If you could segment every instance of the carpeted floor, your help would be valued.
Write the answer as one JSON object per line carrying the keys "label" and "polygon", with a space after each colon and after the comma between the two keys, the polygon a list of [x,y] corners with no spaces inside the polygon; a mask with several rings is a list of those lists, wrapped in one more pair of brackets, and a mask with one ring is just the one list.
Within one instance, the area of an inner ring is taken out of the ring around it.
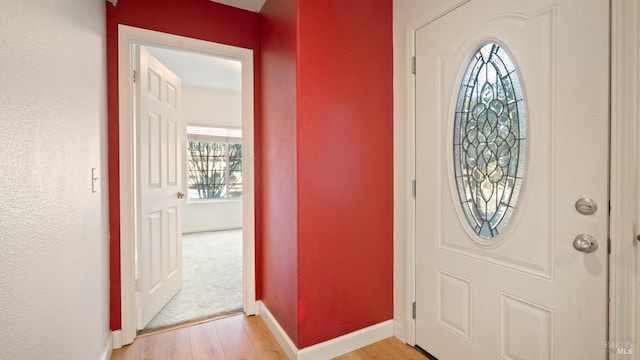
{"label": "carpeted floor", "polygon": [[183,271],[183,288],[149,323],[140,333],[144,333],[184,323],[242,311],[243,304],[242,261],[242,229],[225,231],[184,234],[182,241]]}

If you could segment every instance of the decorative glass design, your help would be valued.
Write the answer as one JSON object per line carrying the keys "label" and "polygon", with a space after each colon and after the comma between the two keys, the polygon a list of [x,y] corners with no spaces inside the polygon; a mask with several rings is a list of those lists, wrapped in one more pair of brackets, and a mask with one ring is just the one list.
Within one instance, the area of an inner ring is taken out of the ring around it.
{"label": "decorative glass design", "polygon": [[524,174],[526,155],[526,133],[527,121],[524,101],[518,74],[512,60],[502,47],[494,43],[488,43],[480,48],[470,61],[461,84],[456,107],[453,142],[455,178],[459,198],[463,212],[471,228],[483,239],[490,239],[498,235],[505,227],[511,218],[518,199]]}

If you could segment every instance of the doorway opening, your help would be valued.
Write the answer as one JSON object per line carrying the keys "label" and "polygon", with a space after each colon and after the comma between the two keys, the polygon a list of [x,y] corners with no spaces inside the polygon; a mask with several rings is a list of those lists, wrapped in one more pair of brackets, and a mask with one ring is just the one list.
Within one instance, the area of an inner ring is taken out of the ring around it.
{"label": "doorway opening", "polygon": [[[143,49],[180,79],[178,115],[185,130],[182,137],[180,153],[184,164],[180,169],[185,197],[182,202],[181,227],[181,254],[182,288],[146,325],[138,323],[138,334],[151,332],[174,326],[240,312],[243,308],[242,251],[242,199],[243,187],[242,164],[242,63],[237,60],[167,48],[142,45]],[[149,168],[143,157],[137,155],[138,165],[141,169]],[[138,278],[144,277],[139,260],[137,264]],[[145,251],[141,246],[136,246],[137,251]],[[140,101],[137,94],[132,101]],[[145,303],[139,301],[138,308]]]}
{"label": "doorway opening", "polygon": [[[200,265],[210,265],[217,262],[211,257],[207,258],[208,251],[196,248],[187,251],[186,246],[197,242],[201,245],[213,242],[234,244],[224,251],[218,246],[208,246],[219,251],[225,261],[236,259],[234,265],[225,267],[230,283],[240,279],[241,296],[220,293],[220,287],[213,286],[214,295],[205,295],[212,300],[204,302],[209,305],[222,298],[226,304],[209,314],[201,313],[191,320],[240,310],[249,315],[255,313],[255,260],[253,133],[253,54],[251,50],[120,25],[119,30],[119,63],[120,173],[122,308],[122,344],[131,343],[141,327],[139,301],[144,273],[138,266],[141,254],[136,245],[136,239],[141,229],[140,200],[136,177],[138,153],[135,114],[138,110],[134,95],[135,85],[131,75],[136,70],[135,51],[137,46],[161,58],[168,53],[181,54],[185,56],[199,56],[200,60],[217,61],[228,66],[217,79],[227,76],[236,78],[235,88],[214,89],[202,72],[196,73],[194,81],[183,75],[183,107],[187,112],[183,123],[199,127],[241,130],[241,138],[225,137],[224,142],[241,149],[239,162],[242,166],[225,175],[223,184],[227,187],[217,198],[201,199],[190,198],[187,194],[197,192],[197,184],[191,183],[188,175],[187,136],[184,130],[181,144],[177,146],[184,154],[176,156],[184,161],[179,165],[182,185],[177,193],[181,208],[180,234],[185,233],[185,241],[180,247],[184,252],[204,256],[204,260],[200,259]],[[227,122],[210,122],[222,113],[220,103],[237,105],[226,113]],[[214,268],[207,271],[217,272],[206,284],[211,285],[215,277],[223,274]],[[180,269],[186,270],[189,265],[186,261],[199,261],[192,259],[184,259],[185,263]],[[170,55],[164,62],[166,67],[171,67],[172,60]],[[220,142],[220,137],[203,139]],[[186,67],[197,68],[193,63],[186,63]],[[235,68],[235,75],[230,74],[229,67]],[[177,323],[189,320],[176,318]],[[212,93],[217,93],[220,98],[211,97]],[[206,206],[218,208],[206,210]],[[228,78],[222,82],[232,83]],[[187,288],[183,282],[183,292]],[[227,156],[226,163],[231,163]]]}

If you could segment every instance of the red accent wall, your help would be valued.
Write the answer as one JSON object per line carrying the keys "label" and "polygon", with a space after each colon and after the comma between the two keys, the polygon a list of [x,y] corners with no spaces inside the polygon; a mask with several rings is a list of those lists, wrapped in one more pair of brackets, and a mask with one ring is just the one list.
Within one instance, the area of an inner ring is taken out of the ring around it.
{"label": "red accent wall", "polygon": [[[255,123],[256,143],[256,200],[260,202],[260,140],[259,101],[258,90],[260,86],[260,15],[255,13],[204,0],[120,0],[115,7],[107,3],[106,21],[107,31],[107,82],[108,104],[108,137],[110,237],[110,274],[111,290],[110,321],[112,330],[121,329],[120,252],[120,230],[119,171],[118,162],[119,154],[118,81],[117,77],[118,67],[118,24],[127,25],[214,42],[246,48],[254,49],[255,87],[255,107],[256,119]],[[257,271],[256,280],[258,298],[261,294],[260,271],[261,267],[260,222],[259,213],[256,217],[256,267]]]}
{"label": "red accent wall", "polygon": [[[267,0],[263,12],[262,94],[264,135],[262,142],[264,155],[263,170],[263,300],[299,348],[304,348],[393,318],[393,175],[392,64],[392,0]],[[291,199],[275,190],[297,191],[297,208],[291,203]],[[293,260],[297,261],[297,289],[291,283],[291,272],[280,278],[284,272],[295,271]],[[290,312],[296,302],[297,313]]]}
{"label": "red accent wall", "polygon": [[262,61],[261,77],[262,131],[261,147],[263,171],[261,212],[262,216],[262,300],[295,344],[298,340],[297,298],[298,294],[298,259],[297,218],[298,206],[296,168],[297,147],[296,132],[297,107],[296,102],[296,0],[268,0],[263,8],[261,57]]}
{"label": "red accent wall", "polygon": [[298,110],[299,264],[299,297],[300,301],[299,348],[304,348],[393,318],[393,159],[392,0],[339,0],[299,1]]}
{"label": "red accent wall", "polygon": [[111,265],[111,329],[121,329],[118,139],[117,25],[122,24],[247,48],[254,49],[256,102],[256,267],[257,297],[265,303],[299,349],[303,348],[392,318],[393,191],[392,98],[392,0],[267,0],[261,15],[204,0],[120,0],[115,8],[107,4],[107,50]]}

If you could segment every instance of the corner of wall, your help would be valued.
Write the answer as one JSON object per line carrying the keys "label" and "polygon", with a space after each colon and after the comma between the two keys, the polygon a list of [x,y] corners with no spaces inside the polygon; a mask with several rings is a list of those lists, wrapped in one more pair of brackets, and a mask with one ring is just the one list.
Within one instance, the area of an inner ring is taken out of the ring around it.
{"label": "corner of wall", "polygon": [[406,329],[403,323],[398,320],[394,320],[393,323],[393,336],[394,336],[404,343],[406,343]]}
{"label": "corner of wall", "polygon": [[298,349],[288,336],[284,330],[273,316],[264,303],[258,300],[257,307],[257,314],[262,316],[262,318],[265,323],[284,350],[289,359],[304,360],[318,360],[334,358],[393,336],[396,331],[396,322],[392,320],[388,320],[359,330],[303,349]]}
{"label": "corner of wall", "polygon": [[263,320],[266,324],[269,329],[272,333],[287,355],[289,359],[297,359],[298,349],[272,314],[267,307],[261,300],[256,303],[256,313],[261,316]]}
{"label": "corner of wall", "polygon": [[110,360],[111,358],[112,352],[115,347],[114,348],[113,339],[113,333],[110,333],[108,337],[107,341],[103,350],[100,356],[99,360]]}
{"label": "corner of wall", "polygon": [[112,348],[114,349],[118,349],[122,347],[124,345],[122,341],[122,331],[120,330],[115,330],[111,332],[111,338]]}

